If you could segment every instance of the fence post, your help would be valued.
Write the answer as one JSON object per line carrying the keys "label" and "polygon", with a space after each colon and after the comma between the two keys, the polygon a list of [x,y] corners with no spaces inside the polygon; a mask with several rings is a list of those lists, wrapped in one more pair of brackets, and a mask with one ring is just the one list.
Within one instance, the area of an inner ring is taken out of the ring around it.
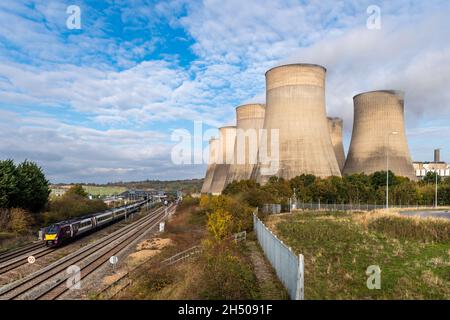
{"label": "fence post", "polygon": [[304,257],[301,253],[299,256],[298,274],[297,277],[297,285],[296,296],[296,300],[304,300]]}

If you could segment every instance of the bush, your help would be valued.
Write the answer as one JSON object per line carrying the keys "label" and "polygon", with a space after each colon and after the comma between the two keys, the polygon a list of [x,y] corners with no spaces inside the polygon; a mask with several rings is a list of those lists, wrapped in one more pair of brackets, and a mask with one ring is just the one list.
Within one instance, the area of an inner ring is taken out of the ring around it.
{"label": "bush", "polygon": [[14,208],[11,210],[10,219],[10,227],[11,231],[12,231],[19,234],[24,234],[28,232],[30,227],[32,224],[32,219],[30,213],[23,209],[19,208]]}
{"label": "bush", "polygon": [[86,198],[82,197],[78,195],[64,195],[63,197],[50,201],[47,212],[45,212],[43,216],[45,225],[64,220],[89,214],[104,211],[108,209],[107,205],[101,200],[90,200]]}
{"label": "bush", "polygon": [[65,194],[65,196],[69,196],[67,197],[73,196],[77,196],[85,198],[89,197],[88,196],[88,194],[84,189],[82,185],[77,184],[69,188]]}
{"label": "bush", "polygon": [[370,231],[371,230],[384,233],[398,239],[411,240],[442,242],[447,242],[450,238],[450,221],[446,221],[433,219],[394,217],[387,216],[385,217],[381,217],[370,222],[368,226]]}
{"label": "bush", "polygon": [[229,212],[221,208],[217,208],[213,213],[208,214],[208,219],[207,224],[209,233],[217,240],[222,240],[230,236],[231,236],[232,226],[232,220],[233,218]]}

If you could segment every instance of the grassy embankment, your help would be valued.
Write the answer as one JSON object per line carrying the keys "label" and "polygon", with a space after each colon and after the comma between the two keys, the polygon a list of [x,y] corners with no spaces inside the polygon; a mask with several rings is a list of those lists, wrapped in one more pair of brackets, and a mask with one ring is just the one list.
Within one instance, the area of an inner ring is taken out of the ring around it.
{"label": "grassy embankment", "polygon": [[[450,221],[443,219],[430,219],[403,217],[393,213],[320,213],[314,212],[280,216],[272,216],[266,221],[283,240],[297,252],[305,255],[305,299],[450,299]],[[367,279],[366,270],[369,265],[378,265],[381,269],[381,290],[369,290],[366,285]]]}
{"label": "grassy embankment", "polygon": [[[255,299],[286,299],[286,293],[273,273],[266,272],[260,280],[260,275],[255,269],[254,256],[258,254],[256,246],[243,244],[237,245],[230,241],[212,245],[208,237],[207,226],[207,215],[194,204],[182,204],[172,219],[166,224],[166,232],[160,236],[164,238],[169,238],[172,245],[165,248],[147,264],[132,276],[133,284],[118,296],[119,299]],[[169,267],[161,266],[160,262],[164,259],[195,245],[200,245],[204,250],[196,259],[180,263]],[[264,266],[264,261],[259,261],[258,269]]]}

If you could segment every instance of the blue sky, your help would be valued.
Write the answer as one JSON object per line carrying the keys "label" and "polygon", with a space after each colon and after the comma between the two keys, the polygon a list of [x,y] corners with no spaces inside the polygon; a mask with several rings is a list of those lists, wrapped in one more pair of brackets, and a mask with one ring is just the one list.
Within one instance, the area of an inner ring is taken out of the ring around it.
{"label": "blue sky", "polygon": [[[247,102],[264,102],[264,72],[275,65],[293,62],[319,63],[327,67],[327,113],[344,119],[346,149],[351,135],[353,113],[352,96],[360,92],[378,89],[400,89],[406,92],[405,112],[410,150],[414,160],[431,160],[433,148],[441,148],[444,160],[450,161],[450,23],[447,16],[450,6],[449,1],[326,1],[262,0],[148,1],[142,0],[124,1],[34,1],[19,0],[0,2],[0,158],[12,158],[18,161],[28,158],[40,164],[52,182],[102,182],[127,180],[192,178],[204,176],[205,165],[174,165],[169,158],[174,144],[170,134],[177,129],[193,130],[194,121],[203,121],[205,129],[234,123],[234,107]],[[81,30],[69,30],[66,25],[68,5],[78,5],[81,10]],[[367,9],[372,4],[381,8],[381,30],[370,30],[366,27]]]}

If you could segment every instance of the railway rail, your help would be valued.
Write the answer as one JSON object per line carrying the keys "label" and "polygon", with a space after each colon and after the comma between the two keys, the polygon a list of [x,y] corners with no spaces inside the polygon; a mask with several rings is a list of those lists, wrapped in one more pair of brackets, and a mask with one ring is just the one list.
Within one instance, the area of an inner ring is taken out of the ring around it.
{"label": "railway rail", "polygon": [[18,257],[26,255],[30,253],[39,248],[44,247],[44,245],[41,241],[36,243],[31,243],[22,247],[15,249],[13,249],[0,253],[0,264]]}
{"label": "railway rail", "polygon": [[27,264],[28,262],[27,257],[32,256],[37,259],[47,255],[55,250],[55,248],[51,248],[44,246],[46,245],[42,245],[37,247],[37,249],[27,251],[23,253],[16,255],[9,259],[5,259],[4,261],[0,263],[0,275],[4,274],[19,267]]}
{"label": "railway rail", "polygon": [[[113,255],[115,255],[126,248],[165,218],[166,213],[166,208],[162,207],[154,210],[142,218],[110,234],[91,244],[76,251],[46,267],[20,280],[4,286],[0,288],[0,299],[56,299],[69,290],[66,284],[67,279],[71,276],[66,274],[67,268],[74,265],[79,266],[81,279],[83,279],[101,266]],[[174,206],[167,208],[167,210],[172,210]]]}
{"label": "railway rail", "polygon": [[32,256],[37,259],[37,258],[41,258],[55,251],[55,248],[50,248],[46,246],[43,242],[34,242],[19,248],[6,251],[0,254],[0,276],[13,270],[17,268],[28,264],[28,257]]}

